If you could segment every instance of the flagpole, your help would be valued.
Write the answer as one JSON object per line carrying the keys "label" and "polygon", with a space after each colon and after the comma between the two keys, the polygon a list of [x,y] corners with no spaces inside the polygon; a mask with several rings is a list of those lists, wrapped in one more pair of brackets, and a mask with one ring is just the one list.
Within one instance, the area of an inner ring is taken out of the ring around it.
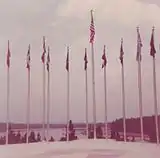
{"label": "flagpole", "polygon": [[138,66],[138,82],[139,98],[139,109],[140,123],[141,139],[142,142],[144,140],[144,136],[143,121],[143,109],[142,105],[143,107],[142,100],[142,88],[141,73],[141,49],[142,45],[139,29],[139,27],[137,27],[137,56],[136,58]]}
{"label": "flagpole", "polygon": [[142,61],[138,60],[138,82],[139,96],[139,109],[140,119],[140,123],[141,137],[141,141],[145,140],[144,139],[144,135],[143,124],[143,115],[142,100],[142,90],[141,75],[141,62]]}
{"label": "flagpole", "polygon": [[122,80],[122,104],[123,108],[122,106],[123,120],[123,126],[124,138],[125,143],[126,141],[126,118],[125,105],[125,91],[124,78],[124,67],[123,63],[121,68]]}
{"label": "flagpole", "polygon": [[68,61],[67,65],[68,63],[67,74],[67,141],[69,141],[69,131],[70,133],[69,128],[70,114],[70,99],[69,101],[70,95],[70,76],[69,61],[69,46],[67,49],[67,61],[68,59],[67,63]]}
{"label": "flagpole", "polygon": [[9,142],[8,136],[9,132],[9,120],[10,120],[9,116],[9,112],[10,102],[9,103],[10,97],[10,69],[8,65],[7,74],[7,111],[6,124],[6,144],[10,143]]}
{"label": "flagpole", "polygon": [[27,103],[27,133],[26,142],[29,143],[29,139],[30,125],[30,70],[28,67],[28,90]]}
{"label": "flagpole", "polygon": [[156,132],[156,136],[157,144],[159,144],[159,133],[158,118],[158,111],[157,100],[157,96],[156,81],[156,67],[155,58],[153,55],[153,84],[154,98],[154,104],[155,118]]}
{"label": "flagpole", "polygon": [[48,92],[47,97],[48,106],[46,107],[48,107],[47,110],[47,141],[49,141],[49,131],[50,127],[49,120],[50,114],[49,116],[50,110],[50,73],[48,70],[48,87],[47,90],[48,90],[47,94]]}
{"label": "flagpole", "polygon": [[92,78],[93,90],[92,88],[93,92],[93,117],[94,131],[94,139],[96,139],[96,106],[95,91],[95,74],[94,59],[94,43],[93,45],[94,41],[95,31],[94,25],[93,14],[93,10],[91,10],[91,18],[90,33],[90,39],[91,47],[92,61]]}
{"label": "flagpole", "polygon": [[89,128],[88,123],[88,77],[87,68],[86,68],[85,72],[85,76],[86,90],[86,131],[87,139],[89,137],[88,126]]}
{"label": "flagpole", "polygon": [[94,130],[94,139],[96,139],[96,106],[95,91],[95,75],[94,60],[94,48],[93,43],[91,43],[91,47],[92,57],[92,77],[93,91],[93,116]]}
{"label": "flagpole", "polygon": [[108,125],[107,112],[107,89],[106,76],[106,64],[104,67],[104,87],[105,101],[105,119],[104,117],[105,125],[105,136],[107,140],[108,138]]}
{"label": "flagpole", "polygon": [[108,126],[107,111],[107,90],[106,75],[106,69],[107,61],[105,52],[106,48],[105,44],[104,47],[102,58],[103,62],[102,64],[102,68],[104,68],[104,100],[105,106],[104,115],[104,119],[105,127],[104,125],[105,138],[108,139]]}
{"label": "flagpole", "polygon": [[159,132],[158,117],[158,112],[157,97],[157,91],[156,86],[157,88],[156,81],[156,67],[155,58],[156,50],[154,44],[154,28],[153,26],[152,31],[150,45],[151,49],[150,50],[150,54],[153,58],[153,90],[154,100],[154,104],[155,120],[156,136],[156,140],[158,145],[159,143]]}
{"label": "flagpole", "polygon": [[45,114],[46,110],[45,105],[45,63],[43,63],[43,116],[42,129],[42,140],[45,140]]}
{"label": "flagpole", "polygon": [[121,68],[122,82],[122,107],[123,121],[123,128],[124,140],[126,143],[126,114],[125,109],[126,111],[125,107],[126,109],[125,102],[125,91],[124,76],[124,66],[123,57],[124,53],[123,48],[123,37],[121,40],[120,56],[119,58],[121,63]]}
{"label": "flagpole", "polygon": [[45,117],[46,113],[46,109],[45,105],[46,107],[45,103],[46,105],[45,94],[45,87],[46,89],[45,84],[45,79],[46,81],[45,76],[45,59],[46,49],[45,40],[45,36],[43,36],[43,53],[41,57],[42,62],[43,66],[43,87],[42,85],[43,89],[42,92],[43,90],[43,111],[42,116],[43,114],[42,119],[42,140],[45,140],[45,119],[46,115]]}
{"label": "flagpole", "polygon": [[[50,123],[50,72],[49,65],[49,61],[48,62],[48,66],[47,64],[48,68],[47,67],[48,71],[48,81],[47,94],[47,141],[49,141],[49,137]],[[49,46],[48,48],[48,57],[49,55]],[[51,59],[47,59],[49,60]]]}

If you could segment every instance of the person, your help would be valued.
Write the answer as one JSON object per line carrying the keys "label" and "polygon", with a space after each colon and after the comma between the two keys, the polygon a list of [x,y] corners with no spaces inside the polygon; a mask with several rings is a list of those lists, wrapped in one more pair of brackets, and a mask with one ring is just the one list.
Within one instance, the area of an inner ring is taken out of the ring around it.
{"label": "person", "polygon": [[37,142],[40,142],[41,141],[41,137],[39,131],[37,134]]}
{"label": "person", "polygon": [[54,139],[51,135],[50,141],[49,139],[50,142],[54,142]]}
{"label": "person", "polygon": [[36,142],[35,135],[35,134],[32,130],[29,137],[30,142]]}
{"label": "person", "polygon": [[69,131],[73,131],[74,127],[71,119],[69,122]]}
{"label": "person", "polygon": [[21,143],[21,135],[19,130],[16,136],[16,143]]}
{"label": "person", "polygon": [[72,120],[70,120],[69,123],[69,140],[73,140],[77,139],[77,136],[75,136],[75,131],[74,126],[72,122]]}
{"label": "person", "polygon": [[100,124],[96,129],[97,138],[103,138],[103,132]]}

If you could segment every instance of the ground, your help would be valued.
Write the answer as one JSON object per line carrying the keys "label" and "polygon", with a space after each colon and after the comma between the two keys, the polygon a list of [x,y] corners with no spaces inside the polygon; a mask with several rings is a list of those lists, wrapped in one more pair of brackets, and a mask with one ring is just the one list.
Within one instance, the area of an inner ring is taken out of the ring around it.
{"label": "ground", "polygon": [[147,143],[139,143],[133,142],[135,143],[126,142],[128,143],[122,142],[117,142],[113,140],[75,140],[77,141],[67,142],[61,142],[47,143],[45,142],[30,144],[8,145],[0,146],[0,158],[143,158],[159,158],[160,152],[160,145],[153,144]]}

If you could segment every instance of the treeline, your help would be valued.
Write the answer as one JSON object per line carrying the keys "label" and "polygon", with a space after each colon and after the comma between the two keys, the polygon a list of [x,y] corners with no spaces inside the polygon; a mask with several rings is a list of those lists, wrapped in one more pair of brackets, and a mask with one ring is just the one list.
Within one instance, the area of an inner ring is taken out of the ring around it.
{"label": "treeline", "polygon": [[[155,140],[156,138],[156,134],[155,117],[153,116],[147,116],[143,117],[143,122],[144,134],[148,135],[151,138],[149,139]],[[126,119],[126,131],[129,133],[140,133],[140,118],[130,118]],[[112,131],[123,132],[123,119],[121,118],[119,119],[117,119],[111,123],[111,129]],[[160,130],[160,114],[158,117],[159,127]],[[160,136],[160,133],[159,134]]]}

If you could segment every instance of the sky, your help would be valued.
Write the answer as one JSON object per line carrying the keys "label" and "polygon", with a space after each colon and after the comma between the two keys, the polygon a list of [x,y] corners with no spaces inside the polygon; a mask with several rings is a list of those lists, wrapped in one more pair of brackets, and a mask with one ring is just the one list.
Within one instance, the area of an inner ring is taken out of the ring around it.
{"label": "sky", "polygon": [[27,80],[26,57],[28,46],[31,43],[31,123],[42,123],[43,95],[43,68],[41,60],[42,48],[42,37],[46,36],[46,45],[50,47],[51,58],[50,83],[51,102],[50,119],[52,123],[59,123],[66,122],[67,92],[67,73],[65,68],[66,54],[68,45],[70,48],[70,118],[75,122],[80,122],[85,121],[85,85],[84,58],[84,49],[87,48],[88,54],[88,86],[89,90],[88,94],[89,104],[89,121],[93,121],[92,90],[92,76],[91,49],[89,41],[90,9],[93,9],[96,33],[94,46],[95,62],[95,76],[96,98],[96,112],[98,121],[104,121],[104,80],[101,57],[103,52],[103,46],[106,45],[107,49],[107,94],[108,120],[111,121],[122,116],[121,69],[119,58],[120,48],[120,41],[123,37],[124,57],[125,89],[126,105],[126,113],[127,117],[134,117],[139,116],[138,107],[138,94],[137,73],[136,50],[136,44],[137,40],[136,27],[139,26],[143,45],[142,52],[142,81],[143,103],[143,111],[144,115],[153,115],[154,111],[152,58],[149,54],[150,48],[150,39],[152,26],[155,26],[155,46],[157,51],[156,58],[157,91],[158,99],[158,107],[160,113],[160,102],[159,98],[160,94],[160,70],[159,72],[160,62],[159,45],[160,23],[159,19],[160,11],[160,4],[159,0],[84,0],[79,1],[71,0],[0,0],[0,17],[1,21],[0,38],[0,76],[1,80],[0,85],[1,89],[0,94],[1,98],[0,107],[0,123],[6,120],[7,69],[6,62],[7,40],[10,40],[11,59],[10,76],[10,121],[15,122],[26,122],[27,92]]}

